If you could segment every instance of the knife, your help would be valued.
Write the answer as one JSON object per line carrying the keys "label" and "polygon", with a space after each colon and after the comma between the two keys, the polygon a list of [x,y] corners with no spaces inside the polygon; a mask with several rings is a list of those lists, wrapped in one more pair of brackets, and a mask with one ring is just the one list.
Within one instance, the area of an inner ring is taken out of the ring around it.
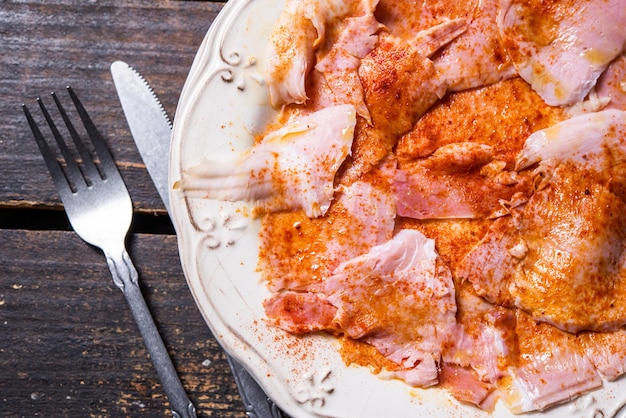
{"label": "knife", "polygon": [[[112,77],[133,138],[149,173],[167,211],[171,215],[171,211],[168,190],[168,163],[172,124],[157,96],[144,78],[135,70],[123,61],[115,61],[111,66]],[[247,416],[262,418],[282,418],[286,417],[246,370],[242,366],[226,353],[227,359],[232,371],[240,394],[244,403]]]}

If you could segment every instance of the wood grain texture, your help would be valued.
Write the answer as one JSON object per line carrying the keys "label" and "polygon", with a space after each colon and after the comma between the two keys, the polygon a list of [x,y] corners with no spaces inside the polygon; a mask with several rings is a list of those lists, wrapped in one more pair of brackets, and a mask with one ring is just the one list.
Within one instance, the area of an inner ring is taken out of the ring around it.
{"label": "wood grain texture", "polygon": [[21,110],[21,103],[35,104],[34,99],[72,85],[108,143],[128,185],[136,211],[164,210],[133,142],[110,75],[110,64],[117,59],[127,62],[143,74],[158,95],[171,118],[175,116],[177,102],[195,54],[211,23],[222,7],[222,3],[210,2],[135,0],[131,1],[31,0],[3,0],[0,7],[0,176],[0,207],[60,207],[60,202]]}
{"label": "wood grain texture", "polygon": [[[169,416],[168,404],[141,338],[120,291],[114,285],[101,253],[83,242],[72,232],[0,230],[0,361],[0,416]],[[230,417],[245,417],[244,408],[223,353],[206,326],[188,290],[179,263],[174,236],[141,234],[130,236],[129,251],[140,273],[142,290],[186,389],[201,416]]]}

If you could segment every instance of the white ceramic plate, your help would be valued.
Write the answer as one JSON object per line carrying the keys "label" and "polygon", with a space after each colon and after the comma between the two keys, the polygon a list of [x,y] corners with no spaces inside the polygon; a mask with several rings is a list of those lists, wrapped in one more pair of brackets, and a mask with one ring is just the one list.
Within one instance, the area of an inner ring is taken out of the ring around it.
{"label": "white ceramic plate", "polygon": [[[180,191],[172,190],[171,199],[175,226],[178,234],[181,259],[189,286],[199,308],[213,333],[227,351],[247,368],[268,394],[284,411],[295,417],[312,417],[316,416],[377,418],[386,417],[513,417],[500,403],[492,416],[473,407],[461,405],[439,389],[416,390],[397,380],[382,380],[364,367],[344,366],[334,338],[318,335],[297,338],[266,324],[262,302],[269,294],[256,271],[259,223],[248,216],[251,209],[244,204],[234,204],[184,196]],[[230,0],[212,25],[197,54],[182,93],[174,124],[170,166],[170,185],[180,179],[182,170],[197,164],[205,157],[214,158],[243,150],[251,146],[255,134],[261,134],[274,113],[269,104],[267,89],[263,82],[266,45],[269,34],[283,4],[283,0]],[[574,418],[609,417],[626,414],[620,411],[626,399],[626,383],[623,379],[568,404],[532,415]]]}

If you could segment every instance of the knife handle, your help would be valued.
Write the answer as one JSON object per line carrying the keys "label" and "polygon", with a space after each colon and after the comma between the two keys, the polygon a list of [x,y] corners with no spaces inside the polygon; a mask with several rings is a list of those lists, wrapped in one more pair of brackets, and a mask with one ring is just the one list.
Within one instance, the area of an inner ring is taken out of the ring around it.
{"label": "knife handle", "polygon": [[141,334],[171,406],[174,418],[196,418],[196,409],[187,396],[178,375],[147,306],[138,284],[138,274],[126,250],[122,248],[122,252],[118,257],[113,257],[109,254],[105,254],[107,262],[115,284],[122,291]]}
{"label": "knife handle", "polygon": [[225,354],[246,409],[246,415],[251,418],[288,418],[266,394],[263,390],[247,371],[246,369],[233,359],[230,355]]}

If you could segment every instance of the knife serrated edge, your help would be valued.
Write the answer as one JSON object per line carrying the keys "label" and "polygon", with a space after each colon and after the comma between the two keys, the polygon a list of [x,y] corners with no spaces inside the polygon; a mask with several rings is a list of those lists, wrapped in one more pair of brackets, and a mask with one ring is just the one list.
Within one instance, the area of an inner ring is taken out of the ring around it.
{"label": "knife serrated edge", "polygon": [[143,76],[142,74],[138,72],[135,68],[130,65],[125,63],[132,72],[138,76],[138,77],[148,89],[153,98],[158,105],[170,128],[173,126],[172,122],[168,114],[155,92],[151,86]]}

